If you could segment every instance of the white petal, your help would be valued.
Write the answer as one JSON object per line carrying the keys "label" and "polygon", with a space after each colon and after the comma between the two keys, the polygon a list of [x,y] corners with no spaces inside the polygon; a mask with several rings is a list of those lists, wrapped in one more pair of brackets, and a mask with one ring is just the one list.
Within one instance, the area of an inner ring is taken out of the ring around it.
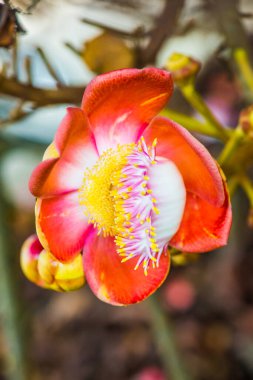
{"label": "white petal", "polygon": [[149,185],[152,190],[152,194],[158,203],[155,204],[159,211],[159,215],[152,211],[152,224],[156,230],[156,242],[161,250],[165,245],[173,236],[177,231],[180,225],[185,207],[186,197],[186,191],[182,176],[176,166],[173,162],[165,159],[157,159],[157,164],[149,168]]}

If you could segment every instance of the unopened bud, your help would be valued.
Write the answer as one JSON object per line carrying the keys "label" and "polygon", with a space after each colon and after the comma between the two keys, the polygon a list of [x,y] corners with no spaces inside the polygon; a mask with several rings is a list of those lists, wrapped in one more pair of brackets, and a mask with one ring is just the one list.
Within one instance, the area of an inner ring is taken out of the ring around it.
{"label": "unopened bud", "polygon": [[22,246],[21,251],[20,260],[21,268],[26,277],[32,282],[40,286],[44,286],[43,285],[42,281],[38,272],[38,259],[40,254],[43,249],[43,248],[38,239],[36,235],[33,235],[28,238],[25,241]]}
{"label": "unopened bud", "polygon": [[36,235],[31,235],[24,243],[21,249],[21,258],[20,256],[21,267],[26,277],[32,282],[41,287],[57,291],[70,291],[78,289],[85,284],[85,278],[84,274],[81,254],[75,257],[72,261],[65,263],[59,261],[49,252],[44,249]]}
{"label": "unopened bud", "polygon": [[171,256],[171,261],[174,266],[184,266],[189,264],[192,262],[197,260],[199,256],[200,255],[189,253],[191,254],[182,252],[181,253],[173,254]]}
{"label": "unopened bud", "polygon": [[68,291],[75,290],[83,286],[85,281],[81,254],[80,254],[72,260],[73,261],[66,263],[59,262],[50,252],[44,251],[42,251],[38,260],[38,271],[42,280],[55,290],[62,291]]}
{"label": "unopened bud", "polygon": [[239,124],[244,132],[244,133],[253,138],[253,105],[250,106],[242,110],[239,117]]}
{"label": "unopened bud", "polygon": [[177,83],[191,79],[194,79],[201,67],[201,66],[200,62],[180,53],[173,53],[168,59],[165,66],[167,70],[171,72],[174,80]]}

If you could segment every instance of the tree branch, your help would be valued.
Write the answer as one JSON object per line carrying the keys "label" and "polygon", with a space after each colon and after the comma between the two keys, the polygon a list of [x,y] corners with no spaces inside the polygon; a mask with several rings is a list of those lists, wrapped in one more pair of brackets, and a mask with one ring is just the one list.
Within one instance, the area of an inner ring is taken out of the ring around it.
{"label": "tree branch", "polygon": [[53,104],[62,104],[66,103],[75,104],[79,104],[83,94],[86,85],[79,87],[72,86],[66,87],[62,87],[58,89],[43,89],[34,87],[30,84],[24,84],[19,82],[14,78],[6,78],[0,74],[0,94],[10,96],[35,103],[37,107]]}

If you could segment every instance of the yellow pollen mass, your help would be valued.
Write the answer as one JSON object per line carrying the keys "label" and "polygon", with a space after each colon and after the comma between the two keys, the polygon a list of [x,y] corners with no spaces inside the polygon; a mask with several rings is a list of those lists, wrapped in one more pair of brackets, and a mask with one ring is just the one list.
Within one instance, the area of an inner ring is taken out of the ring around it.
{"label": "yellow pollen mass", "polygon": [[84,176],[83,183],[79,190],[79,201],[82,206],[84,206],[84,212],[90,219],[88,220],[97,227],[99,232],[101,232],[105,235],[115,235],[116,231],[115,220],[119,215],[120,209],[115,210],[115,200],[117,197],[117,190],[115,187],[119,174],[127,162],[127,157],[133,150],[136,145],[134,144],[127,144],[123,145],[119,145],[114,149],[109,149],[104,152],[93,167],[85,171]]}

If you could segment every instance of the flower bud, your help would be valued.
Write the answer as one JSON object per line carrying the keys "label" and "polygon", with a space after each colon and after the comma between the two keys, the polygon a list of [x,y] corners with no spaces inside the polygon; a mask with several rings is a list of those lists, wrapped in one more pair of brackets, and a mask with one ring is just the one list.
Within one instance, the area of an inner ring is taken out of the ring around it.
{"label": "flower bud", "polygon": [[250,106],[242,110],[239,117],[239,124],[244,132],[244,133],[253,138],[253,105]]}
{"label": "flower bud", "polygon": [[22,270],[26,277],[32,282],[38,285],[43,287],[43,285],[42,281],[38,272],[38,260],[40,253],[43,249],[43,248],[38,239],[36,235],[33,235],[28,238],[25,241],[22,246],[21,250],[20,261]]}
{"label": "flower bud", "polygon": [[190,79],[194,79],[196,75],[199,71],[201,66],[200,62],[180,53],[173,53],[168,59],[165,66],[167,70],[169,70],[172,74],[173,78],[176,83],[180,83],[180,82],[189,80]]}
{"label": "flower bud", "polygon": [[49,252],[45,250],[39,241],[36,235],[31,235],[24,243],[21,249],[21,256],[20,258],[22,271],[30,281],[44,288],[45,288],[57,291],[70,291],[78,289],[84,285],[85,281],[82,260],[82,255],[80,254],[71,261],[67,263],[63,263],[59,261]]}
{"label": "flower bud", "polygon": [[174,266],[183,266],[188,264],[192,262],[197,260],[199,256],[198,254],[186,253],[182,252],[178,253],[178,252],[176,253],[171,255],[171,261]]}
{"label": "flower bud", "polygon": [[83,286],[85,281],[81,253],[72,261],[67,263],[63,263],[57,260],[51,253],[44,250],[41,253],[38,260],[38,271],[40,276],[42,280],[52,288],[59,291],[68,291],[75,290]]}

